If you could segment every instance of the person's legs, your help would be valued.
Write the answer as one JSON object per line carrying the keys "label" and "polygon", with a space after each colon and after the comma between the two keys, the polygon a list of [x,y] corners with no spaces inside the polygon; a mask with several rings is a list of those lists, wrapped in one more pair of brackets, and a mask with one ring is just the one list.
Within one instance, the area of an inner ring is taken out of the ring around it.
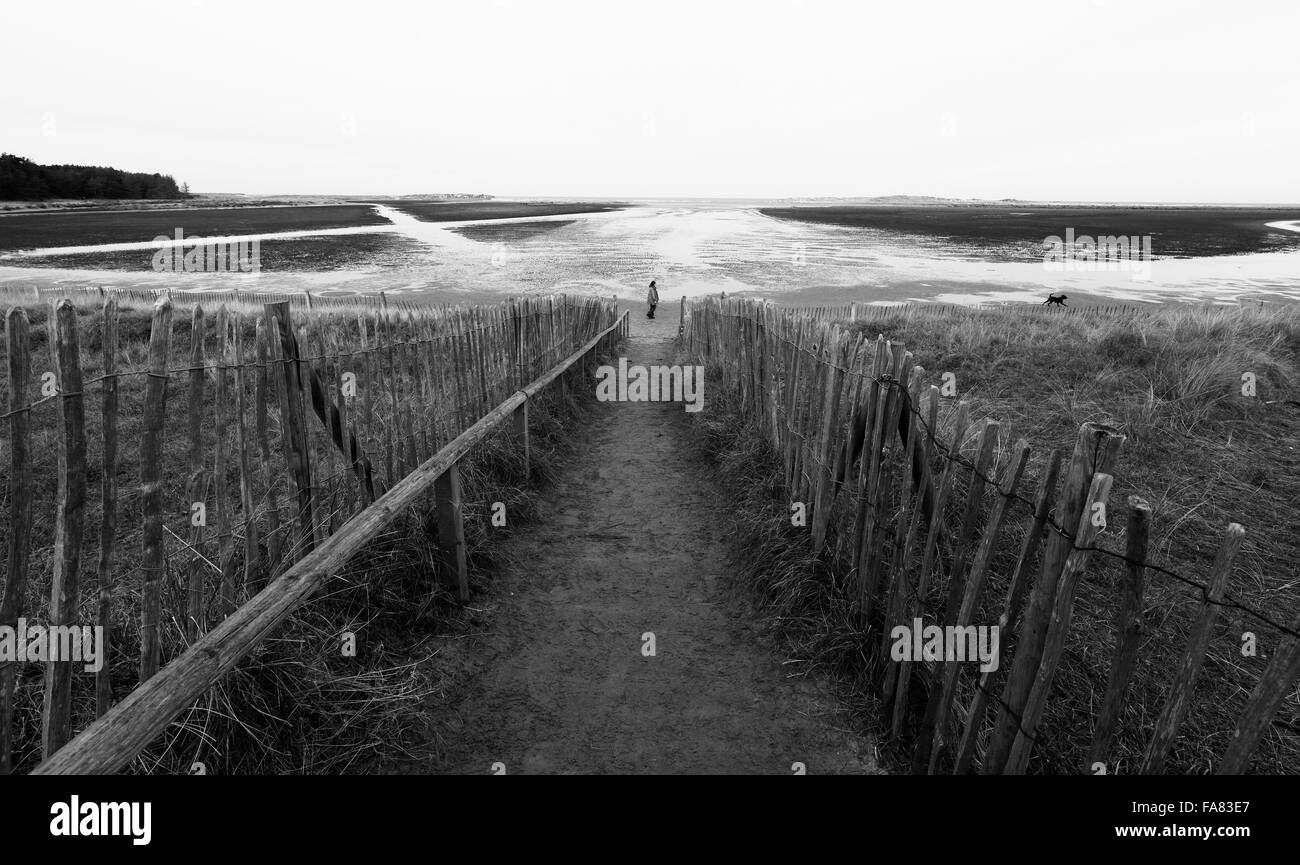
{"label": "person's legs", "polygon": [[654,318],[655,309],[657,305],[652,303],[649,310],[648,317],[650,318]]}

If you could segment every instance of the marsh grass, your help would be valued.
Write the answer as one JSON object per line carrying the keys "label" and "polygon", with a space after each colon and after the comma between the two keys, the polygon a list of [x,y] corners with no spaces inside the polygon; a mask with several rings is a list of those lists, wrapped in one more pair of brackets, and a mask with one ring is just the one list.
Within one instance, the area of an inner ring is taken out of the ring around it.
{"label": "marsh grass", "polygon": [[[313,774],[375,771],[382,763],[419,756],[435,745],[441,732],[431,727],[425,707],[444,687],[436,664],[426,664],[436,637],[464,629],[472,613],[454,601],[437,577],[442,566],[432,492],[374,538],[313,598],[180,716],[128,767],[128,772],[185,773],[198,761],[212,774]],[[521,453],[505,427],[497,431],[461,463],[466,545],[472,592],[484,590],[496,564],[496,547],[511,529],[490,528],[491,502],[505,502],[512,528],[535,517],[536,486],[548,481],[554,456],[568,446],[569,424],[584,411],[579,401],[560,399],[553,387],[529,403],[533,474],[525,479]],[[110,663],[115,698],[119,700],[138,682],[141,541],[138,451],[142,420],[138,386],[121,385],[119,489]],[[24,614],[33,622],[47,622],[53,556],[58,407],[52,400],[32,412],[34,522]],[[86,393],[88,492],[82,549],[79,624],[96,622],[99,542],[102,429],[97,385]],[[43,664],[19,665],[15,697],[14,770],[29,771],[40,761]],[[184,612],[188,555],[177,537],[165,533],[167,556],[163,595],[162,650],[164,663],[187,649]],[[185,430],[186,378],[172,375],[167,414],[165,501],[183,501],[188,452]],[[121,308],[119,369],[143,368],[150,328],[147,307]],[[102,371],[98,304],[78,304],[83,371],[87,380]],[[94,680],[77,666],[73,688],[74,733],[94,718]],[[34,381],[49,350],[45,340],[46,305],[29,307]],[[189,354],[189,307],[178,306],[173,325],[173,367]],[[0,485],[0,541],[7,543],[9,441],[6,421],[0,447],[6,482]],[[204,450],[210,470],[214,387],[209,379],[204,408]],[[341,479],[321,483],[320,502],[332,502],[341,525]],[[281,460],[277,403],[273,391],[269,416],[272,458]],[[186,536],[187,512],[168,506],[165,524]],[[215,560],[215,530],[209,529],[200,552]],[[356,656],[342,654],[344,632],[356,635]],[[219,575],[208,573],[209,609],[215,602]],[[235,569],[242,574],[242,543],[237,528]],[[256,513],[263,527],[266,501],[259,496]],[[282,520],[285,514],[284,478],[279,478]],[[0,405],[8,405],[4,384],[0,381]],[[232,458],[231,490],[239,489]],[[251,321],[244,340],[251,346]],[[321,425],[309,414],[313,431]]]}
{"label": "marsh grass", "polygon": [[[1229,597],[1275,622],[1287,623],[1300,603],[1300,542],[1291,531],[1300,510],[1300,404],[1300,313],[1289,307],[1271,310],[1177,308],[1127,316],[1006,309],[931,312],[914,305],[841,326],[904,341],[931,383],[940,384],[943,372],[954,372],[959,393],[941,409],[940,439],[948,435],[946,416],[959,398],[969,401],[974,417],[1001,421],[993,475],[999,477],[1015,439],[1023,436],[1035,447],[1018,492],[1032,499],[1047,451],[1060,447],[1068,460],[1080,423],[1097,420],[1117,427],[1128,437],[1117,466],[1101,546],[1123,552],[1129,495],[1141,495],[1153,507],[1148,562],[1203,585],[1228,522],[1240,522],[1248,531],[1229,583]],[[743,505],[737,508],[740,578],[753,589],[798,660],[836,675],[852,708],[866,716],[876,710],[879,630],[863,633],[843,582],[849,495],[840,491],[829,555],[818,561],[807,554],[806,536],[789,525],[788,496],[779,488],[780,463],[715,386],[707,418],[697,419],[699,432]],[[1092,724],[1108,679],[1122,562],[1096,554],[1077,594],[1069,637],[1029,771],[1085,774]],[[1211,772],[1279,636],[1274,627],[1231,605],[1220,612],[1193,701],[1167,765],[1170,773]],[[1111,774],[1135,771],[1202,602],[1199,588],[1147,569],[1143,645],[1108,767]],[[1293,689],[1255,755],[1253,772],[1300,773],[1300,701]],[[1025,529],[1027,507],[1017,504],[1012,508],[974,622],[996,622]],[[883,747],[905,764],[912,744],[906,736]],[[942,609],[946,576],[928,593],[926,610]],[[1241,655],[1244,633],[1258,635],[1259,657]],[[1242,373],[1255,374],[1256,397],[1241,396]],[[964,501],[968,472],[961,472],[951,503]],[[957,704],[969,704],[971,676],[963,676]],[[926,700],[924,678],[912,694],[916,713]],[[970,458],[979,424],[973,423],[962,450]],[[960,507],[950,503],[948,525],[960,521]]]}

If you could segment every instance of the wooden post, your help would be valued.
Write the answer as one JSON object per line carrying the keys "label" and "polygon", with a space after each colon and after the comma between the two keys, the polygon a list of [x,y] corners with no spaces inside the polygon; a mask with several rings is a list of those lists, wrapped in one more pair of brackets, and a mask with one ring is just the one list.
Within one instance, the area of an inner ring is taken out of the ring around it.
{"label": "wooden post", "polygon": [[[371,465],[357,441],[355,432],[345,426],[342,396],[337,403],[331,393],[331,386],[317,369],[307,364],[306,369],[312,409],[324,430],[325,446],[331,474],[333,469],[331,443],[342,455],[345,466],[355,477],[367,501],[374,499],[373,473]],[[315,342],[320,351],[324,352],[323,342],[318,338]]]}
{"label": "wooden post", "polygon": [[[893,561],[889,572],[894,575],[892,593],[885,606],[885,618],[880,647],[880,657],[889,658],[892,628],[902,623],[905,608],[916,603],[911,595],[912,586],[908,576],[917,539],[923,510],[922,503],[925,490],[923,477],[918,484],[912,472],[905,472],[906,491],[902,511],[896,527]],[[910,416],[906,466],[914,465],[913,458],[919,454],[928,465],[933,444],[933,433],[937,420],[939,390],[937,386],[930,385],[929,423],[923,432],[919,407],[923,370],[913,372],[908,404],[904,409]],[[898,675],[898,665],[891,663],[886,666],[882,687],[882,701],[887,706],[892,704]]]}
{"label": "wooden post", "polygon": [[298,507],[299,543],[291,555],[293,561],[315,548],[312,479],[305,413],[303,403],[303,386],[299,350],[289,317],[289,302],[267,304],[265,308],[278,336],[278,358],[279,363],[282,433],[285,455],[295,487]]}
{"label": "wooden post", "polygon": [[434,492],[437,505],[438,530],[443,564],[442,579],[445,584],[456,587],[461,603],[468,601],[469,597],[460,482],[458,465],[454,465],[436,479]]}
{"label": "wooden post", "polygon": [[1240,774],[1247,769],[1250,757],[1268,728],[1273,717],[1300,675],[1300,641],[1293,634],[1300,632],[1300,612],[1289,623],[1290,633],[1282,635],[1271,661],[1250,695],[1245,709],[1237,722],[1228,746],[1216,772],[1221,775]]}
{"label": "wooden post", "polygon": [[[834,460],[831,477],[837,489],[850,487],[852,481],[852,466],[856,423],[855,410],[859,404],[866,377],[859,368],[865,352],[866,339],[861,334],[852,339],[845,364],[846,376],[843,406],[838,423]],[[775,386],[775,358],[770,349],[770,326],[767,319],[771,312],[764,307],[760,312],[760,352],[763,358],[764,378],[761,383],[767,414],[765,419],[766,431],[775,451],[779,452],[779,442],[776,437],[778,401]]]}
{"label": "wooden post", "polygon": [[[773,314],[765,305],[762,310],[761,332],[763,341],[764,367],[766,390],[765,398],[768,409],[767,425],[770,443],[775,453],[781,453],[782,442],[778,414],[783,403],[779,395],[777,382],[778,368],[780,357],[776,342],[771,332]],[[860,386],[861,376],[854,376],[855,385],[854,392],[850,399],[846,413],[851,424],[852,408],[857,404],[857,390]],[[855,364],[858,353],[862,350],[864,339],[860,334],[854,346]]]}
{"label": "wooden post", "polygon": [[450,342],[453,349],[453,368],[455,372],[457,396],[456,400],[458,421],[457,433],[469,427],[472,423],[472,411],[469,392],[468,377],[468,367],[470,360],[468,349],[468,337],[466,333],[466,325],[461,311],[457,310],[451,327]]}
{"label": "wooden post", "polygon": [[871,545],[872,532],[876,529],[878,521],[877,504],[874,495],[878,483],[888,431],[885,427],[885,416],[892,390],[890,383],[891,344],[878,334],[876,341],[864,427],[862,491],[864,506],[863,532],[855,545],[853,563],[858,574],[859,590],[864,599],[868,593],[867,572],[865,566]]}
{"label": "wooden post", "polygon": [[1141,774],[1160,774],[1163,770],[1169,749],[1187,712],[1214,625],[1219,615],[1234,561],[1246,532],[1240,524],[1229,523],[1224,540],[1212,567],[1208,594],[1203,603],[1200,617],[1194,625],[1174,680],[1150,741],[1140,769]]}
{"label": "wooden post", "polygon": [[[32,501],[33,497],[29,439],[30,421],[28,394],[30,375],[29,321],[26,311],[21,307],[12,307],[6,315],[6,336],[8,371],[8,405],[10,444],[9,512],[10,528],[7,553],[7,578],[0,606],[0,625],[13,629],[24,612],[32,521]],[[10,774],[12,769],[13,700],[17,661],[0,661],[0,775]]]}
{"label": "wooden post", "polygon": [[161,592],[165,559],[163,543],[162,470],[168,375],[172,305],[169,297],[163,293],[155,303],[152,314],[140,457],[141,492],[143,519],[141,564],[142,582],[140,681],[145,682],[158,671],[161,653],[159,626],[161,615]]}
{"label": "wooden post", "polygon": [[[816,475],[812,490],[812,551],[814,556],[819,554],[823,548],[831,517],[831,508],[835,495],[835,481],[831,457],[841,398],[847,347],[836,330],[828,336],[830,343],[828,355],[827,388],[823,400],[823,409],[817,445]],[[751,363],[749,371],[752,375],[750,389],[754,397],[754,416],[761,421],[763,410],[761,402],[763,394]],[[753,335],[747,341],[752,349]],[[750,327],[751,322],[747,318],[745,326]]]}
{"label": "wooden post", "polygon": [[279,496],[277,492],[277,473],[273,470],[268,431],[268,394],[271,378],[269,363],[271,356],[269,338],[271,317],[265,310],[257,321],[255,335],[258,370],[255,382],[255,430],[258,442],[258,449],[267,501],[267,560],[264,575],[260,575],[249,590],[250,595],[259,590],[266,580],[270,578],[281,559],[281,537],[279,515]]}
{"label": "wooden post", "polygon": [[255,516],[253,482],[249,458],[251,444],[246,422],[247,406],[247,378],[245,373],[244,342],[243,338],[244,324],[243,317],[237,312],[234,317],[234,344],[236,404],[236,442],[240,483],[240,501],[245,533],[244,545],[243,590],[248,592],[260,567],[259,533]]}
{"label": "wooden post", "polygon": [[1128,499],[1128,514],[1125,576],[1115,620],[1116,645],[1106,689],[1094,729],[1093,741],[1086,769],[1089,773],[1097,762],[1106,762],[1115,725],[1121,712],[1141,641],[1144,585],[1144,572],[1151,507],[1145,500],[1131,495]]}
{"label": "wooden post", "polygon": [[892,382],[882,396],[880,436],[876,442],[881,451],[874,483],[870,484],[868,493],[873,515],[868,527],[864,552],[865,560],[860,567],[864,570],[867,592],[863,619],[870,621],[872,612],[881,595],[882,550],[887,528],[881,521],[881,516],[887,512],[895,473],[894,457],[898,454],[892,443],[897,438],[900,446],[904,445],[898,435],[899,418],[903,407],[907,403],[906,389],[909,385],[908,375],[918,371],[923,375],[923,368],[911,366],[912,356],[901,341],[892,345]]}
{"label": "wooden post", "polygon": [[229,312],[224,303],[217,310],[216,326],[217,330],[216,383],[214,406],[215,453],[214,460],[214,500],[216,513],[218,544],[218,564],[220,571],[220,616],[225,617],[234,610],[233,536],[228,478],[228,453],[227,432],[230,410],[228,365],[229,343]]}
{"label": "wooden post", "polygon": [[411,318],[413,349],[414,354],[413,365],[417,380],[417,389],[420,395],[420,419],[419,428],[424,451],[422,461],[437,451],[439,444],[434,413],[437,404],[432,366],[429,359],[431,346],[426,331],[428,316],[421,316]]}
{"label": "wooden post", "polygon": [[299,348],[299,367],[301,371],[304,402],[304,421],[308,445],[314,455],[313,492],[314,523],[312,528],[317,546],[331,533],[334,511],[335,470],[333,450],[322,443],[325,432],[321,427],[310,422],[306,409],[310,408],[322,421],[322,426],[329,427],[321,413],[323,406],[323,397],[319,390],[319,368],[323,352],[319,332],[322,318],[318,316],[307,316],[300,321],[294,332]]}
{"label": "wooden post", "polygon": [[[340,437],[335,442],[341,449],[347,482],[343,487],[342,521],[346,521],[357,510],[365,505],[360,501],[364,498],[362,478],[364,471],[360,465],[354,424],[350,416],[348,400],[344,393],[343,377],[345,370],[337,333],[332,329],[326,329],[323,342],[330,357],[324,362],[324,373],[329,378],[324,382],[327,387],[325,398],[330,407],[331,435],[335,432],[335,424]],[[337,320],[331,320],[330,324],[337,324]]]}
{"label": "wooden post", "polygon": [[[872,516],[872,504],[868,499],[879,456],[876,418],[881,400],[881,378],[885,372],[887,346],[882,334],[875,339],[873,360],[870,370],[870,379],[866,389],[865,404],[860,406],[854,420],[856,437],[861,432],[860,458],[856,494],[856,512],[850,551],[850,565],[854,578],[850,583],[860,605],[866,592],[866,579],[861,564],[866,543],[868,523]],[[796,325],[801,332],[806,323],[802,319]],[[799,383],[795,381],[792,391],[797,392]],[[792,392],[792,401],[796,398]]]}
{"label": "wooden post", "polygon": [[[963,629],[971,623],[995,547],[998,541],[1009,502],[1018,484],[1030,450],[1028,442],[1022,438],[1015,445],[1011,461],[1004,472],[996,500],[989,514],[982,538],[967,579],[963,575],[964,591],[960,593],[961,604],[950,624]],[[942,744],[947,738],[947,721],[961,668],[956,662],[941,662],[937,669],[944,673],[935,680],[942,680],[937,712],[933,724],[933,741],[927,772],[933,774],[936,767]],[[962,568],[960,560],[954,566],[957,570],[951,580],[956,584]],[[1004,648],[999,627],[999,652]],[[958,593],[950,592],[949,599],[955,597]],[[964,548],[964,543],[959,543],[959,549]]]}
{"label": "wooden post", "polygon": [[[824,382],[830,372],[828,360],[825,353],[825,333],[819,327],[809,332],[814,341],[811,347],[812,365],[807,378],[808,388],[803,400],[803,407],[797,428],[799,468],[796,472],[794,494],[797,499],[807,505],[814,480],[810,466],[816,458],[815,432],[820,414],[817,410],[817,402],[825,387]],[[734,322],[728,328],[729,349],[726,353],[727,361],[725,366],[732,389],[741,390],[740,369],[737,359],[738,349],[741,339]]]}
{"label": "wooden post", "polygon": [[[928,588],[930,573],[935,562],[945,506],[959,465],[960,449],[970,422],[970,406],[963,400],[958,403],[952,437],[935,500],[917,582],[915,611],[918,616],[923,608],[920,603]],[[895,736],[900,735],[908,706],[912,661],[906,660],[900,662],[891,730]]]}
{"label": "wooden post", "polygon": [[[396,381],[402,383],[403,397],[400,401],[402,413],[402,427],[407,467],[407,471],[413,471],[422,461],[417,453],[416,436],[413,421],[413,414],[418,398],[416,394],[416,383],[411,375],[414,370],[411,357],[409,339],[402,338],[398,347],[397,358],[397,372]],[[397,322],[397,333],[401,334],[401,318]]]}
{"label": "wooden post", "polygon": [[[1049,628],[1060,575],[1073,546],[1072,539],[1058,532],[1049,534],[1038,579],[1031,593],[1018,636],[1017,648],[1002,698],[1002,707],[996,722],[983,769],[983,774],[1001,774],[1021,726],[1021,717],[1037,674]],[[1055,512],[1058,525],[1066,532],[1076,527],[1083,512],[1094,473],[1109,473],[1125,438],[1112,428],[1085,422],[1081,427],[1067,475],[1058,497]]]}
{"label": "wooden post", "polygon": [[116,300],[110,296],[104,301],[102,315],[103,327],[101,344],[103,360],[102,369],[102,423],[103,451],[102,456],[100,550],[98,565],[98,612],[97,621],[102,637],[101,667],[96,673],[96,718],[101,717],[110,707],[112,700],[111,675],[111,615],[117,503],[117,481],[118,415],[116,353],[118,345],[118,313]]}
{"label": "wooden post", "polygon": [[[943,610],[943,623],[945,627],[957,624],[960,603],[964,595],[966,571],[966,555],[973,536],[988,472],[1001,424],[992,420],[986,420],[981,430],[976,448],[976,457],[967,491],[967,500],[963,519],[952,560],[947,597]],[[940,683],[946,679],[948,670],[956,668],[956,664],[939,660],[934,668],[933,683],[918,733],[912,764],[912,774],[924,774],[932,769],[930,759],[937,721],[945,688]]]}
{"label": "wooden post", "polygon": [[[493,407],[490,401],[487,373],[488,363],[486,356],[485,345],[486,332],[484,328],[482,311],[475,308],[472,312],[472,320],[474,327],[475,366],[478,372],[480,396],[480,406],[475,419],[484,415]],[[548,358],[548,367],[559,361],[557,357]],[[556,344],[558,350],[558,339]]]}
{"label": "wooden post", "polygon": [[[363,451],[369,450],[368,442],[374,439],[378,448],[378,439],[374,432],[376,414],[373,391],[376,386],[375,366],[373,359],[373,347],[367,335],[367,316],[359,313],[358,318],[362,362],[357,369],[361,400],[361,433],[359,449]],[[367,505],[383,492],[383,483],[375,481],[372,468],[367,461],[366,501]]]}
{"label": "wooden post", "polygon": [[434,400],[431,409],[435,423],[440,448],[444,444],[454,438],[457,432],[455,425],[453,392],[454,384],[449,371],[450,363],[449,349],[442,331],[444,323],[440,313],[430,317],[426,324],[426,335],[429,341],[428,346]]}
{"label": "wooden post", "polygon": [[[204,348],[205,322],[202,306],[197,304],[192,309],[190,365],[188,380],[187,415],[189,442],[189,475],[185,508],[187,515],[192,514],[194,505],[207,500],[202,442],[202,416],[204,404],[205,370]],[[203,526],[192,525],[189,539],[190,549],[186,566],[188,593],[186,633],[191,644],[206,628],[204,578],[203,568],[207,566],[199,552]]]}
{"label": "wooden post", "polygon": [[530,448],[528,425],[528,404],[526,400],[513,414],[513,431],[515,436],[520,442],[523,450],[524,470],[525,479],[531,477]]}
{"label": "wooden post", "polygon": [[[795,435],[796,416],[800,406],[798,385],[803,373],[803,323],[799,322],[796,326],[793,340],[789,340],[789,359],[786,364],[786,377],[785,446],[784,450],[785,462],[785,489],[794,495],[797,466],[797,445]],[[713,326],[721,330],[721,314],[715,314],[713,322],[707,334],[710,340],[706,346],[706,353],[713,353]]]}
{"label": "wooden post", "polygon": [[1033,737],[1046,704],[1069,630],[1077,584],[1091,557],[1096,537],[1101,528],[1095,519],[1098,504],[1105,508],[1113,480],[1110,474],[1096,473],[1092,478],[1088,494],[1074,534],[1072,548],[1061,570],[1042,653],[1042,659],[1018,722],[1014,742],[1004,767],[1004,774],[1023,774],[1035,744]]}
{"label": "wooden post", "polygon": [[[1033,515],[1029,518],[1024,539],[998,623],[1000,636],[1014,629],[1031,564],[1040,545],[1051,502],[1051,494],[1057,485],[1061,463],[1061,452],[1055,449],[1048,458],[1036,496]],[[977,736],[982,725],[988,698],[998,672],[1004,668],[1001,664],[998,671],[986,671],[982,673],[970,706],[954,769],[954,774],[967,774],[974,756]],[[1000,641],[1001,648],[1009,644],[1003,636]]]}
{"label": "wooden post", "polygon": [[376,358],[376,377],[386,380],[388,384],[390,416],[386,421],[382,417],[383,406],[379,406],[380,420],[385,432],[385,464],[387,485],[391,487],[397,483],[400,475],[399,467],[400,460],[399,443],[396,438],[397,408],[397,398],[393,380],[391,340],[392,336],[387,315],[382,313],[375,315],[376,336],[375,345],[377,351],[381,352]]}

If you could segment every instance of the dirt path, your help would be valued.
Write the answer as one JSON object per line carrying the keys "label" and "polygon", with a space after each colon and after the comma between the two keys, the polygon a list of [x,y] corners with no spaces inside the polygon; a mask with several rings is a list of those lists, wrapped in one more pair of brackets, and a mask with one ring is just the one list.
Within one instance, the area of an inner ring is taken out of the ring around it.
{"label": "dirt path", "polygon": [[[512,536],[505,554],[511,559],[487,603],[492,632],[461,646],[459,654],[477,668],[451,708],[442,764],[423,771],[486,773],[495,762],[505,763],[507,773],[791,773],[794,762],[804,763],[809,774],[876,771],[869,744],[836,727],[834,700],[811,682],[787,678],[779,660],[748,633],[745,617],[720,591],[727,547],[720,494],[707,479],[707,467],[688,445],[684,408],[673,403],[600,403],[580,447],[542,499],[544,519]],[[674,303],[652,323],[633,307],[629,363],[672,363],[678,318]],[[645,633],[655,635],[655,657],[642,655]]]}

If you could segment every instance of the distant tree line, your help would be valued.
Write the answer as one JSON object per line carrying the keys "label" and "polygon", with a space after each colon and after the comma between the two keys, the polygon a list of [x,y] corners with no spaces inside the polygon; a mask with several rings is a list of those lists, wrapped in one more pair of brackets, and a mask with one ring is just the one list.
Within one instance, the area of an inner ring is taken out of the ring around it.
{"label": "distant tree line", "polygon": [[80,199],[164,199],[185,197],[189,190],[180,188],[172,177],[167,175],[127,172],[108,167],[71,165],[39,165],[25,158],[3,153],[0,157],[0,200],[23,201],[43,200],[55,198]]}

